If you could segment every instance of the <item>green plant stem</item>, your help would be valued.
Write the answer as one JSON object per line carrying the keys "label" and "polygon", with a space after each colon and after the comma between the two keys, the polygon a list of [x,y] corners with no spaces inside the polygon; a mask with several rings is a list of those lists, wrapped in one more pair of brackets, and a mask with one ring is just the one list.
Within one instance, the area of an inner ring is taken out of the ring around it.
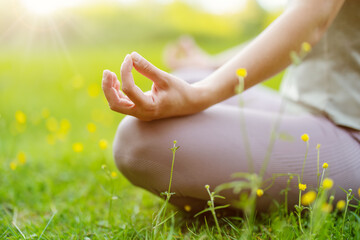
{"label": "green plant stem", "polygon": [[175,155],[176,149],[175,144],[174,142],[174,147],[172,149],[173,154],[172,161],[170,176],[169,184],[168,193],[171,193],[171,188],[173,173],[174,163],[175,159]]}
{"label": "green plant stem", "polygon": [[303,179],[303,175],[306,162],[308,153],[309,146],[309,142],[308,141],[306,142],[307,146],[305,156],[303,163],[301,174],[300,183],[302,183]]}
{"label": "green plant stem", "polygon": [[350,200],[349,197],[350,194],[351,196],[351,192],[348,192],[346,196],[346,204],[344,213],[342,225],[341,229],[341,233],[343,236],[343,233],[345,222],[347,212]]}
{"label": "green plant stem", "polygon": [[317,153],[317,187],[319,190],[319,180],[320,174],[319,165],[320,153],[320,149],[316,149],[318,150]]}
{"label": "green plant stem", "polygon": [[220,233],[221,239],[222,237],[221,230],[217,219],[215,210],[214,201],[214,197],[212,192],[211,194],[209,188],[206,188],[209,195],[210,196],[211,206],[210,205],[211,212],[213,216],[219,235]]}
{"label": "green plant stem", "polygon": [[299,209],[301,209],[301,195],[302,193],[300,189],[299,192],[299,206],[298,215],[299,227],[302,233],[304,233],[302,226],[301,219],[301,212],[303,212]]}
{"label": "green plant stem", "polygon": [[170,177],[168,191],[164,193],[166,196],[166,198],[163,204],[155,218],[156,219],[155,224],[155,225],[153,228],[153,239],[157,239],[158,229],[159,226],[162,225],[162,219],[164,219],[166,212],[167,208],[167,204],[168,204],[172,194],[174,194],[175,193],[171,193],[171,188],[173,173],[175,158],[175,154],[178,148],[177,146],[176,148],[176,141],[174,141],[173,144],[173,148],[171,148],[172,153],[173,153],[171,169],[170,173]]}
{"label": "green plant stem", "polygon": [[244,106],[243,102],[242,95],[239,96],[240,115],[240,123],[243,140],[245,146],[246,156],[247,156],[249,172],[252,173],[254,172],[253,160],[250,148],[247,131],[246,124],[245,116],[243,108]]}
{"label": "green plant stem", "polygon": [[164,219],[165,217],[166,212],[168,203],[169,203],[171,196],[171,195],[169,192],[166,197],[164,208],[164,209],[162,213],[162,215],[160,219]]}
{"label": "green plant stem", "polygon": [[215,222],[218,232],[222,238],[221,230],[219,224],[217,220],[216,214],[214,210],[212,210],[212,214],[215,221]]}
{"label": "green plant stem", "polygon": [[321,179],[319,185],[318,195],[321,195],[323,191],[323,190],[322,186],[321,188],[323,180],[325,172],[325,168],[324,168],[321,175]]}
{"label": "green plant stem", "polygon": [[262,167],[260,171],[260,177],[263,178],[264,178],[265,173],[269,163],[271,155],[273,151],[274,146],[277,138],[277,130],[279,129],[280,123],[282,121],[280,121],[284,111],[284,104],[282,100],[281,102],[280,109],[276,119],[273,125],[270,138],[270,142],[268,146]]}
{"label": "green plant stem", "polygon": [[248,221],[247,224],[248,230],[248,234],[250,234],[246,237],[251,238],[253,231],[253,224],[255,219],[255,215],[256,197],[256,193],[257,187],[256,189],[252,189],[252,192],[250,196],[250,209],[247,214],[248,218],[247,216]]}
{"label": "green plant stem", "polygon": [[111,186],[111,193],[109,205],[108,220],[109,225],[111,226],[112,224],[112,207],[114,192],[115,187],[114,186],[114,182],[112,178],[111,177],[112,176],[108,176],[110,177],[112,188]]}
{"label": "green plant stem", "polygon": [[287,184],[284,195],[285,195],[285,201],[284,199],[285,203],[285,213],[287,217],[288,213],[288,193],[290,185],[292,178],[292,177],[291,175],[287,181]]}

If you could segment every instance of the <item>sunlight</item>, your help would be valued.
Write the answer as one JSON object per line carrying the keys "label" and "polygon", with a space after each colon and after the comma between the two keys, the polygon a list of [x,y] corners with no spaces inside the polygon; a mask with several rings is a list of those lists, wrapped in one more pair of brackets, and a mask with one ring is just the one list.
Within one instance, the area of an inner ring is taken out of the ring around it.
{"label": "sunlight", "polygon": [[[96,0],[89,1],[83,0],[20,0],[22,4],[31,14],[40,15],[50,15],[55,12],[62,9],[75,6],[89,4],[102,1]],[[241,11],[245,7],[247,0],[229,0],[225,1],[217,0],[200,0],[196,1],[188,0],[181,0],[200,8],[210,13],[217,14],[221,14],[234,12]],[[260,5],[267,11],[275,11],[283,8],[287,0],[257,0]],[[125,5],[133,4],[139,1],[137,0],[110,0],[106,2],[118,2]],[[173,2],[175,0],[152,0],[152,1],[165,4]]]}
{"label": "sunlight", "polygon": [[85,1],[81,0],[64,0],[60,1],[56,0],[21,0],[21,2],[28,11],[33,14],[40,15],[48,15],[53,13],[58,10],[78,5]]}
{"label": "sunlight", "polygon": [[206,11],[207,12],[214,14],[218,14],[233,13],[243,10],[246,5],[247,0],[229,0],[225,1],[217,0],[207,0],[191,1],[187,0],[188,3],[196,6]]}
{"label": "sunlight", "polygon": [[288,1],[289,0],[270,0],[272,1],[266,0],[257,0],[261,7],[268,11],[274,11],[283,10],[285,7]]}

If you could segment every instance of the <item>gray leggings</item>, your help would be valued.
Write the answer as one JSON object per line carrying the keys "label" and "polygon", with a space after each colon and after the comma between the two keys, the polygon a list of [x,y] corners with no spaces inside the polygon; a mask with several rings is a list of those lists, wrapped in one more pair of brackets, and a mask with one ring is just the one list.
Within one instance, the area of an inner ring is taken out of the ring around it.
{"label": "gray leggings", "polygon": [[[181,208],[188,204],[195,211],[203,209],[209,197],[204,187],[207,183],[213,189],[220,184],[233,180],[230,175],[237,172],[249,172],[247,152],[252,154],[254,171],[259,173],[265,158],[274,124],[278,121],[277,135],[286,137],[278,137],[273,146],[264,179],[271,178],[274,174],[289,173],[300,174],[306,150],[306,143],[300,139],[301,134],[308,133],[310,137],[309,150],[304,173],[303,183],[307,184],[307,190],[317,187],[317,152],[316,145],[321,143],[320,154],[320,172],[323,163],[328,162],[327,175],[335,181],[333,189],[336,199],[345,199],[345,194],[339,187],[357,190],[360,186],[360,131],[353,131],[337,126],[324,116],[316,116],[309,113],[294,114],[284,111],[279,118],[280,110],[284,104],[281,98],[277,93],[263,87],[255,87],[248,90],[241,95],[245,106],[241,109],[238,104],[238,96],[229,99],[195,115],[145,122],[129,116],[125,117],[119,125],[114,142],[114,154],[116,165],[126,178],[130,180],[134,185],[141,187],[157,195],[167,190],[169,182],[172,154],[170,150],[175,139],[180,147],[176,154],[172,187],[171,191],[176,193],[172,198],[171,202]],[[285,197],[279,193],[286,188],[287,177],[276,178],[274,185],[258,200],[258,211],[266,210],[273,200],[282,202]],[[291,182],[291,189],[289,195],[289,206],[293,206],[298,199],[298,182],[295,177]],[[219,193],[227,198],[220,203],[232,203],[240,198],[230,190]],[[242,131],[241,122],[246,122],[246,139]]]}

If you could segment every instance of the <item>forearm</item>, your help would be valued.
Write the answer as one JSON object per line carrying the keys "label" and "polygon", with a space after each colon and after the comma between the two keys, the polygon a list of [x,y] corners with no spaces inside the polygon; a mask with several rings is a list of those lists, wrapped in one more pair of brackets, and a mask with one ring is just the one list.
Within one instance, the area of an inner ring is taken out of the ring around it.
{"label": "forearm", "polygon": [[292,63],[289,54],[292,51],[299,51],[302,43],[306,41],[313,45],[317,43],[332,21],[342,6],[344,0],[294,0],[291,6],[272,24],[238,54],[224,65],[207,78],[195,85],[200,90],[197,99],[200,108],[206,108],[212,105],[228,98],[235,94],[235,88],[238,84],[238,79],[236,75],[236,70],[240,68],[247,68],[248,75],[245,80],[245,90],[276,74]]}

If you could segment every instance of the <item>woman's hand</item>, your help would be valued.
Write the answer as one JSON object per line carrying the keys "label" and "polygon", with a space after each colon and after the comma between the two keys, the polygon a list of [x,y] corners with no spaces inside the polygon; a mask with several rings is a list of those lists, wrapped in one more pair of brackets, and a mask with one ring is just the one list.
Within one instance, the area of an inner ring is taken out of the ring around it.
{"label": "woman's hand", "polygon": [[[117,112],[133,116],[146,121],[170,117],[192,114],[200,111],[204,109],[199,102],[201,94],[201,88],[193,86],[182,80],[157,68],[137,53],[133,52],[132,54],[126,56],[120,70],[122,85],[120,91],[120,84],[115,73],[105,70],[103,74],[102,88],[111,109]],[[131,72],[134,67],[141,74],[153,81],[152,90],[144,93],[140,88],[136,86]]]}

